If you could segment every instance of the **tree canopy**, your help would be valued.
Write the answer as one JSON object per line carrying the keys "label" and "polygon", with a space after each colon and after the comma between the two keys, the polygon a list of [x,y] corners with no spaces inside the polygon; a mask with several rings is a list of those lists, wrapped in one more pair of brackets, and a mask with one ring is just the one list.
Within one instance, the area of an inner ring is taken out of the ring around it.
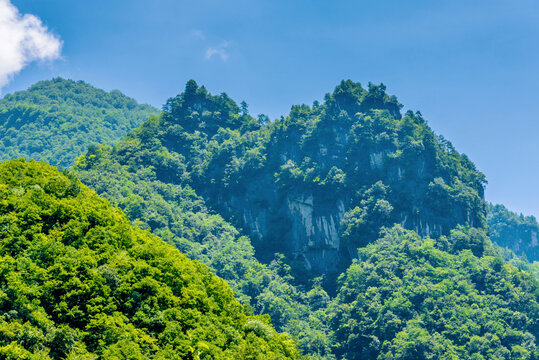
{"label": "tree canopy", "polygon": [[294,344],[283,334],[277,334],[265,316],[249,316],[242,305],[236,301],[228,285],[209,271],[208,267],[183,255],[176,249],[150,233],[132,225],[123,213],[80,182],[69,172],[60,173],[54,168],[41,162],[15,160],[0,163],[0,357],[10,359],[149,359],[294,359],[298,357]]}
{"label": "tree canopy", "polygon": [[475,243],[474,237],[481,236],[476,230],[463,228],[452,231],[450,236],[436,240],[420,238],[416,233],[397,226],[386,230],[383,237],[376,242],[360,250],[359,258],[340,276],[338,295],[328,309],[336,353],[339,358],[348,359],[536,359],[539,355],[536,339],[539,334],[539,288],[537,282],[530,274],[520,271],[497,257],[493,247],[489,246],[484,253],[475,255],[467,245],[447,251],[447,243]]}

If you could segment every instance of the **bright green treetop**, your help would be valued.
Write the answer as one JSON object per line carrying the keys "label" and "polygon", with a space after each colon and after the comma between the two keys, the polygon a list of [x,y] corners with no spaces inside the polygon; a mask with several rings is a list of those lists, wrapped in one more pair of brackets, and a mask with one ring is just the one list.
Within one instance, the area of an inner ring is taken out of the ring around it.
{"label": "bright green treetop", "polygon": [[248,316],[225,282],[211,273],[207,266],[187,258],[176,249],[150,233],[133,226],[124,214],[66,172],[60,173],[53,167],[40,162],[14,160],[0,164],[0,357],[11,359],[180,359],[294,359],[298,357],[294,344],[285,335],[276,333],[266,317]]}

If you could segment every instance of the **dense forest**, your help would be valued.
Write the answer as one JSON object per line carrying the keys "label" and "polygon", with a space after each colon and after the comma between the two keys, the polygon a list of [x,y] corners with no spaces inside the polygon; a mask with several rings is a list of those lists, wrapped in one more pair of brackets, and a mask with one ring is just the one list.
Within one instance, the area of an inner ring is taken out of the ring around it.
{"label": "dense forest", "polygon": [[422,239],[414,232],[405,230],[398,226],[386,231],[381,239],[361,250],[359,258],[339,279],[340,284],[339,293],[328,309],[336,354],[343,359],[535,359],[539,356],[535,340],[539,332],[539,289],[536,282],[529,273],[520,271],[497,256],[493,248],[487,245],[481,252],[473,251],[478,242],[489,243],[483,232],[459,228],[452,231],[450,236],[437,239]]}
{"label": "dense forest", "polygon": [[206,266],[185,256],[153,235],[132,225],[122,212],[82,184],[69,172],[61,173],[44,163],[13,160],[0,164],[0,356],[5,359],[94,359],[98,356],[105,359],[296,359],[297,351],[286,335],[278,334],[268,323],[268,317],[247,315],[245,309],[233,298],[233,293],[225,282],[212,274]]}
{"label": "dense forest", "polygon": [[[435,134],[419,112],[405,111],[395,96],[387,95],[385,86],[343,81],[319,103],[293,106],[288,116],[272,121],[265,115],[251,116],[246,103],[238,104],[224,93],[215,96],[191,79],[183,92],[167,101],[161,114],[154,114],[120,140],[91,144],[85,153],[75,160],[70,171],[59,174],[43,163],[6,162],[8,184],[24,180],[32,191],[10,185],[4,190],[9,201],[41,191],[63,203],[64,198],[103,205],[148,246],[161,254],[163,260],[190,268],[194,291],[205,299],[190,303],[195,311],[205,308],[191,326],[203,328],[178,334],[178,343],[165,335],[175,320],[167,322],[164,313],[177,311],[177,302],[158,299],[177,296],[170,283],[179,273],[166,268],[144,273],[147,281],[154,278],[167,294],[158,295],[136,311],[115,303],[134,288],[117,293],[107,288],[107,303],[114,303],[126,329],[118,327],[116,334],[129,330],[156,340],[154,348],[133,335],[125,337],[131,344],[116,344],[117,338],[88,343],[93,331],[51,318],[56,327],[70,326],[73,357],[77,348],[110,359],[109,349],[135,348],[144,356],[212,357],[338,359],[539,359],[539,290],[536,273],[534,233],[538,222],[484,202],[485,177],[467,156],[458,152],[448,140]],[[136,263],[149,260],[143,254],[119,247],[114,223],[95,240],[86,210],[76,210],[68,222],[77,229],[78,245],[96,252],[87,256],[106,257],[109,251],[129,254]],[[47,209],[38,201],[38,216],[24,220],[27,243],[52,219],[41,213]],[[46,330],[40,328],[43,335],[29,352],[45,351],[60,357]],[[22,351],[23,343],[8,330],[1,349]],[[88,319],[95,315],[66,301],[63,311]],[[49,193],[46,177],[61,178],[61,195]],[[0,211],[9,222],[24,217],[22,207]],[[221,327],[233,312],[233,344]],[[215,338],[203,329],[215,315]],[[118,211],[78,182],[77,178],[122,211]],[[9,256],[30,256],[23,246]],[[67,230],[60,221],[51,236]],[[42,303],[25,295],[18,302]],[[215,293],[203,288],[215,283],[220,284]],[[288,333],[302,355],[297,354],[294,346],[283,333]],[[95,273],[100,274],[101,263],[97,259]],[[2,303],[11,306],[16,301],[10,298]],[[84,283],[89,275],[77,276]],[[207,282],[197,282],[197,273]],[[227,301],[217,299],[222,291]],[[108,284],[108,272],[101,284]]]}
{"label": "dense forest", "polygon": [[[219,215],[210,210],[203,199],[187,184],[181,184],[165,181],[158,174],[159,168],[169,162],[180,172],[183,166],[179,159],[173,164],[174,158],[169,154],[139,154],[154,162],[154,165],[132,164],[120,164],[110,145],[94,148],[76,161],[75,172],[84,182],[117,206],[121,207],[134,224],[143,229],[149,229],[167,242],[176,246],[183,253],[208,265],[213,272],[227,281],[234,290],[237,299],[258,314],[267,314],[271,316],[272,322],[279,330],[292,333],[303,349],[318,356],[329,356],[331,352],[328,336],[329,329],[326,323],[316,317],[324,313],[313,314],[315,310],[328,304],[329,296],[320,285],[320,281],[310,290],[292,285],[291,267],[285,263],[283,254],[276,253],[269,263],[263,264],[256,257],[250,239]],[[129,154],[128,158],[136,160],[138,154]],[[121,142],[117,146],[130,146]]]}
{"label": "dense forest", "polygon": [[[384,86],[371,85],[367,91],[351,81],[341,83],[323,104],[294,106],[287,118],[271,122],[263,116],[251,117],[245,104],[239,106],[225,94],[213,95],[190,80],[184,92],[168,101],[161,116],[152,117],[139,128],[112,146],[95,147],[76,161],[75,170],[82,180],[125,210],[134,223],[151,230],[193,257],[206,263],[235,288],[238,297],[256,312],[269,314],[278,329],[291,333],[303,351],[314,358],[376,358],[397,334],[406,330],[407,322],[426,316],[429,310],[418,302],[415,314],[384,336],[360,330],[380,344],[368,353],[350,333],[352,346],[339,343],[346,332],[335,322],[336,310],[343,307],[342,284],[335,279],[359,255],[353,250],[377,241],[380,230],[396,223],[436,240],[436,251],[448,254],[445,263],[453,267],[453,274],[465,275],[466,268],[449,256],[466,250],[475,262],[487,255],[501,261],[486,234],[486,205],[483,200],[484,177],[466,156],[458,153],[448,141],[434,134],[419,113],[408,112],[402,117],[397,99],[386,95]],[[469,344],[473,335],[490,337],[488,331],[473,333],[457,341],[441,328],[423,327],[422,331],[432,335],[437,331],[448,347],[442,353],[463,358],[473,353]],[[492,354],[510,351],[512,346],[522,346],[524,356],[534,356],[535,343],[520,340],[515,343],[506,342],[483,356],[495,358]],[[533,323],[537,295],[531,295],[529,326],[522,336],[532,339],[538,330]],[[436,284],[448,273],[432,274],[413,271],[419,283]],[[462,297],[481,292],[471,278],[462,279],[467,282]],[[527,282],[522,291],[531,294],[535,292],[534,281],[521,274]],[[258,279],[244,274],[260,273],[261,263],[266,264],[267,273]],[[372,322],[384,322],[385,311],[370,315]],[[386,294],[388,304],[402,298],[402,294]],[[449,323],[455,315],[449,311],[440,321]],[[473,304],[469,301],[459,305],[468,312]],[[425,351],[426,358],[436,356],[434,350]],[[509,330],[505,319],[496,323]],[[417,267],[414,258],[404,262]],[[319,269],[307,268],[309,263],[318,265]],[[482,308],[485,313],[496,309]]]}
{"label": "dense forest", "polygon": [[126,96],[117,90],[106,92],[81,81],[76,82],[59,78],[38,82],[27,90],[9,94],[0,100],[0,161],[19,157],[46,161],[54,165],[69,167],[75,158],[84,152],[92,144],[111,143],[142,123],[149,115],[158,113],[157,109],[147,105],[140,105],[133,99]]}

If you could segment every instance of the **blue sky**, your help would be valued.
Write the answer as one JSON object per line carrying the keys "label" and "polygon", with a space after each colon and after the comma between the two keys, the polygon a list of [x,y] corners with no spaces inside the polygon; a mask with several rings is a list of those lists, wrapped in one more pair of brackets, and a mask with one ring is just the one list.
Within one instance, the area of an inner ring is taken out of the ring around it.
{"label": "blue sky", "polygon": [[140,101],[160,107],[168,98],[180,92],[191,77],[214,93],[226,92],[237,101],[246,100],[252,114],[266,113],[273,118],[286,115],[291,105],[319,100],[344,78],[358,81],[366,86],[369,81],[386,85],[390,94],[395,94],[407,109],[419,110],[436,132],[451,140],[458,150],[467,153],[489,180],[486,194],[487,200],[503,204],[516,211],[539,216],[539,144],[539,2],[526,0],[512,1],[421,1],[280,1],[209,1],[133,0],[127,1],[11,0],[21,13],[35,14],[63,43],[60,60],[33,62],[13,77],[2,93],[24,89],[36,81],[59,76],[85,81],[107,90],[118,89]]}

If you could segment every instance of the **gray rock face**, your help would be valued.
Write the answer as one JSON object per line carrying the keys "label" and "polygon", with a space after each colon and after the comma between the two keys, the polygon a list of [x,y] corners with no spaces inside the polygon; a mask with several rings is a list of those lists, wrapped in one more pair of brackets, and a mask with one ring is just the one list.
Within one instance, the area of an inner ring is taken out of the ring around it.
{"label": "gray rock face", "polygon": [[287,214],[292,221],[291,231],[291,235],[293,239],[293,251],[296,256],[300,256],[304,259],[307,270],[313,270],[324,273],[334,269],[338,260],[338,252],[340,248],[339,229],[341,221],[344,215],[344,208],[343,201],[338,199],[331,204],[320,205],[315,203],[313,195],[303,196],[292,198],[286,197]]}
{"label": "gray rock face", "polygon": [[275,252],[283,252],[302,262],[307,270],[319,273],[327,273],[339,268],[338,263],[340,258],[339,254],[341,247],[339,234],[340,224],[345,212],[344,199],[338,199],[327,201],[321,201],[311,193],[286,195],[281,201],[271,197],[272,192],[268,192],[264,199],[253,200],[252,196],[239,197],[234,195],[226,202],[226,206],[230,212],[236,212],[241,208],[239,216],[243,227],[251,236],[258,248],[269,248],[274,250],[267,255],[271,257]]}

